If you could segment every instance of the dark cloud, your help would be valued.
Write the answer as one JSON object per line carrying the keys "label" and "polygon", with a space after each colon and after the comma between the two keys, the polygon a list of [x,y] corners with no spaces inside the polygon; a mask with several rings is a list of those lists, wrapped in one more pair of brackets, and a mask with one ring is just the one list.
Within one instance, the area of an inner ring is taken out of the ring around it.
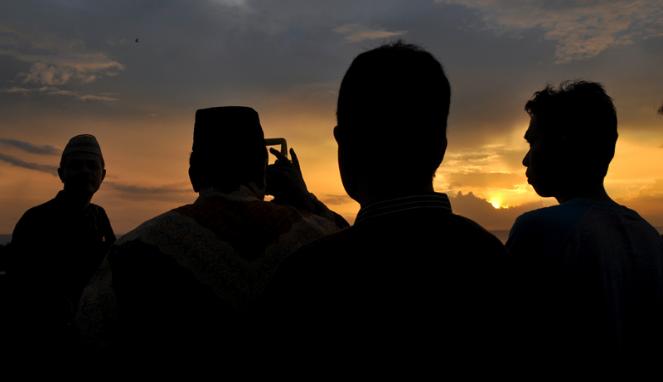
{"label": "dark cloud", "polygon": [[103,184],[109,188],[115,195],[125,199],[138,200],[170,201],[175,200],[183,200],[193,192],[190,186],[182,183],[156,186],[148,186],[137,184],[129,184],[116,181],[108,181]]}
{"label": "dark cloud", "polygon": [[4,138],[0,138],[0,145],[10,146],[32,154],[43,155],[60,155],[61,151],[57,148],[53,146],[47,145],[36,145],[30,142],[13,139]]}
{"label": "dark cloud", "polygon": [[[254,99],[252,95],[279,94],[290,87],[313,83],[332,82],[337,86],[352,58],[361,51],[405,33],[408,40],[425,43],[431,48],[454,41],[454,26],[446,22],[454,19],[453,11],[445,10],[428,0],[397,1],[387,0],[379,2],[342,0],[332,2],[295,0],[285,3],[262,0],[248,1],[182,1],[138,2],[126,0],[95,3],[69,3],[28,0],[12,7],[1,6],[0,25],[5,22],[8,38],[30,51],[37,45],[45,47],[50,59],[44,62],[36,54],[10,55],[25,64],[18,79],[51,86],[77,83],[79,88],[67,89],[82,94],[114,93],[128,105],[140,100],[158,101],[167,109],[175,99],[164,95],[177,93],[176,102],[184,108],[204,102]],[[73,67],[71,56],[87,64],[81,67]],[[41,21],[22,25],[15,21],[28,18]],[[8,51],[15,52],[19,48],[12,46]],[[333,113],[334,102],[327,105]]]}
{"label": "dark cloud", "polygon": [[510,229],[517,217],[524,213],[534,209],[544,207],[544,203],[531,203],[516,207],[495,209],[489,202],[471,193],[464,194],[458,191],[458,193],[449,195],[453,211],[457,214],[467,217],[479,223],[487,229],[497,231]]}
{"label": "dark cloud", "polygon": [[478,10],[482,15],[484,21],[497,28],[508,30],[543,29],[547,40],[555,41],[556,45],[555,60],[560,63],[567,63],[574,60],[590,58],[613,46],[632,44],[636,41],[658,36],[663,32],[663,11],[659,0],[590,1],[586,2],[535,0],[524,2],[517,2],[510,0],[435,0],[440,3],[460,5]]}
{"label": "dark cloud", "polygon": [[72,97],[84,102],[113,102],[118,100],[117,98],[109,94],[84,94],[76,91],[68,90],[50,86],[44,86],[35,88],[17,87],[16,86],[4,90],[5,93],[10,94],[17,94],[25,96],[32,95],[40,95],[57,96]]}
{"label": "dark cloud", "polygon": [[[130,184],[111,179],[104,182],[104,186],[109,188],[112,193],[120,198],[137,200],[171,201],[175,200],[180,201],[185,199],[193,193],[188,183],[183,183],[154,186],[149,186],[137,184]],[[45,173],[56,176],[58,167],[56,166],[31,162],[6,154],[0,153],[0,161],[24,169]],[[1,140],[0,143],[5,143]]]}
{"label": "dark cloud", "polygon": [[5,24],[0,24],[0,55],[11,57],[30,66],[27,71],[19,74],[19,79],[24,83],[45,86],[63,85],[70,82],[89,83],[93,82],[104,76],[115,76],[125,68],[122,64],[107,57],[104,53],[88,51],[84,44],[74,41],[61,38],[56,35],[50,35],[23,29],[14,28]]}
{"label": "dark cloud", "polygon": [[325,194],[321,199],[321,200],[324,204],[333,206],[336,205],[342,205],[353,202],[353,200],[347,195],[329,194]]}
{"label": "dark cloud", "polygon": [[[451,6],[429,0],[339,1],[290,0],[284,3],[265,0],[230,0],[138,2],[127,0],[93,2],[26,0],[10,5],[0,4],[0,56],[0,86],[17,90],[12,94],[0,95],[7,111],[34,109],[35,103],[58,110],[73,99],[92,101],[80,106],[76,113],[91,111],[116,116],[147,104],[153,106],[151,112],[189,112],[199,107],[230,103],[244,103],[262,107],[268,99],[309,84],[324,83],[336,87],[355,54],[395,37],[420,44],[441,60],[452,84],[452,106],[449,126],[450,148],[467,147],[496,140],[527,120],[522,107],[531,94],[550,81],[568,79],[569,74],[597,73],[596,67],[580,70],[553,64],[555,43],[543,44],[537,31],[524,32],[517,38],[488,32],[483,25],[487,15],[505,25],[504,12],[490,2],[443,1]],[[57,94],[63,97],[19,97],[20,92],[34,94],[40,85],[66,88]],[[316,112],[334,118],[335,96],[316,99]],[[533,5],[513,4],[502,7],[515,15],[526,14],[530,7],[546,11],[540,0]],[[306,113],[310,108],[311,93],[304,92],[291,100],[301,106],[295,113]],[[606,78],[626,77],[623,58],[618,65],[604,65],[615,71],[598,74]],[[550,14],[565,21],[566,10],[553,9]],[[614,15],[609,6],[601,6],[598,15]],[[639,5],[629,19],[646,14]],[[633,84],[641,95],[643,80]],[[12,108],[12,103],[21,103],[25,108]],[[32,20],[28,25],[18,20]]]}
{"label": "dark cloud", "polygon": [[6,154],[0,153],[0,161],[7,163],[13,166],[40,172],[47,173],[51,175],[57,175],[57,167],[55,166],[42,164],[31,162],[25,161],[19,158]]}
{"label": "dark cloud", "polygon": [[377,40],[381,40],[398,37],[408,33],[405,31],[390,31],[378,28],[371,28],[363,25],[355,24],[345,24],[334,29],[334,31],[344,36],[346,40],[352,43],[356,43],[364,41]]}

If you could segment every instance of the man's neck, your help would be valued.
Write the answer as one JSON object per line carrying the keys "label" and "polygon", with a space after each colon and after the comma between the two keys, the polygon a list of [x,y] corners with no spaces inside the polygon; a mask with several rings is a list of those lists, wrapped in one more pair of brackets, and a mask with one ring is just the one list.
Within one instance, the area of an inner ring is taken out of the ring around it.
{"label": "man's neck", "polygon": [[361,207],[365,207],[375,203],[409,196],[431,194],[435,192],[431,181],[430,185],[427,184],[421,187],[414,187],[394,189],[382,189],[377,192],[369,193],[360,202]]}
{"label": "man's neck", "polygon": [[78,208],[83,209],[89,205],[91,201],[92,195],[86,195],[70,192],[72,191],[62,190],[58,195],[65,204],[74,208]]}
{"label": "man's neck", "polygon": [[213,187],[208,187],[203,189],[198,192],[200,196],[205,197],[215,195],[221,195],[227,198],[241,200],[264,200],[264,190],[256,185],[256,184],[252,182],[248,184],[241,184],[238,188],[234,190],[229,192],[220,190]]}
{"label": "man's neck", "polygon": [[567,202],[574,199],[579,199],[579,198],[592,200],[597,201],[612,201],[605,189],[603,184],[593,185],[574,189],[556,196],[555,197],[560,204]]}

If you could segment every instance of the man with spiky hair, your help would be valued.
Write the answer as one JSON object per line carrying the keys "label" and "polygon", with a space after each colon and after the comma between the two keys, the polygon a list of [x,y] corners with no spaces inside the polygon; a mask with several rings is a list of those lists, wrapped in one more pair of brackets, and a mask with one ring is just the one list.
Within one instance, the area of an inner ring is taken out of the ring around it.
{"label": "man with spiky hair", "polygon": [[530,147],[523,160],[528,181],[541,197],[555,197],[559,205],[531,211],[520,216],[513,225],[507,245],[519,272],[522,311],[519,317],[530,348],[557,356],[575,356],[582,357],[630,353],[658,348],[662,339],[663,283],[663,244],[657,231],[636,212],[613,201],[604,187],[604,179],[614,155],[618,135],[616,110],[611,99],[600,84],[593,82],[564,82],[559,88],[548,87],[536,93],[524,106],[531,118],[525,137]]}

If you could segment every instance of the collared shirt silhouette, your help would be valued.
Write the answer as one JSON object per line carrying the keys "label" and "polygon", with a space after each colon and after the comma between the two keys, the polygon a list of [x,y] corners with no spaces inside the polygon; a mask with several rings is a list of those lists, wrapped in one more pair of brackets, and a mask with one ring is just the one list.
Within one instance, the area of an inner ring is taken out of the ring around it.
{"label": "collared shirt silhouette", "polygon": [[[94,347],[119,346],[122,352],[129,352],[135,355],[160,353],[179,358],[199,352],[239,352],[239,347],[247,344],[249,326],[246,313],[252,302],[259,296],[280,262],[301,246],[347,225],[343,219],[330,211],[307,192],[293,151],[293,163],[283,156],[269,168],[267,181],[265,185],[267,153],[257,113],[248,107],[220,107],[197,111],[189,174],[194,190],[200,194],[194,203],[179,207],[147,221],[121,238],[111,251],[105,268],[87,289],[80,308],[79,323]],[[266,184],[275,197],[273,202],[263,201]],[[292,185],[293,180],[301,183]]]}
{"label": "collared shirt silhouette", "polygon": [[65,187],[54,199],[28,210],[17,223],[12,236],[8,269],[8,277],[16,288],[19,320],[23,335],[31,340],[23,340],[27,346],[54,346],[60,348],[65,345],[57,341],[75,341],[75,332],[73,324],[74,314],[83,289],[99,266],[108,249],[116,239],[108,217],[103,208],[90,202],[93,195],[98,190],[105,175],[104,162],[99,145],[92,135],[77,135],[70,140],[64,150],[58,173]]}
{"label": "collared shirt silhouette", "polygon": [[526,334],[525,343],[528,349],[554,357],[584,359],[593,357],[633,355],[660,347],[663,313],[663,244],[657,231],[636,212],[613,201],[602,184],[614,155],[617,138],[617,117],[612,101],[599,84],[580,81],[563,83],[558,90],[549,87],[537,93],[525,106],[532,119],[525,136],[531,147],[523,160],[528,181],[540,196],[556,198],[560,204],[526,213],[518,218],[511,230],[507,245],[516,266],[520,304],[519,324]]}
{"label": "collared shirt silhouette", "polygon": [[431,54],[411,45],[396,43],[362,53],[353,61],[341,84],[337,111],[338,125],[333,132],[338,144],[341,175],[346,192],[361,205],[355,224],[350,228],[306,246],[284,262],[277,275],[265,303],[283,329],[283,341],[301,342],[298,355],[319,355],[318,359],[333,359],[338,367],[349,359],[382,359],[381,367],[390,362],[401,362],[424,353],[437,357],[450,349],[458,356],[486,352],[500,329],[502,285],[505,280],[505,250],[500,241],[473,221],[453,213],[447,195],[433,191],[432,180],[446,149],[446,124],[450,98],[449,84],[440,64]]}

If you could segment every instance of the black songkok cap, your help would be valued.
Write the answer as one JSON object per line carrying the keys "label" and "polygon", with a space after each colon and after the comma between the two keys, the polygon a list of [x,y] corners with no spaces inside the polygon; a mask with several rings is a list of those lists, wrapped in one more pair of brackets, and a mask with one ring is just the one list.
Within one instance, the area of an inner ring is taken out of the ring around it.
{"label": "black songkok cap", "polygon": [[250,107],[236,106],[225,106],[197,110],[195,116],[194,134],[192,151],[216,157],[226,157],[230,159],[240,159],[248,156],[255,156],[258,151],[264,151],[264,134],[259,119],[258,113]]}

